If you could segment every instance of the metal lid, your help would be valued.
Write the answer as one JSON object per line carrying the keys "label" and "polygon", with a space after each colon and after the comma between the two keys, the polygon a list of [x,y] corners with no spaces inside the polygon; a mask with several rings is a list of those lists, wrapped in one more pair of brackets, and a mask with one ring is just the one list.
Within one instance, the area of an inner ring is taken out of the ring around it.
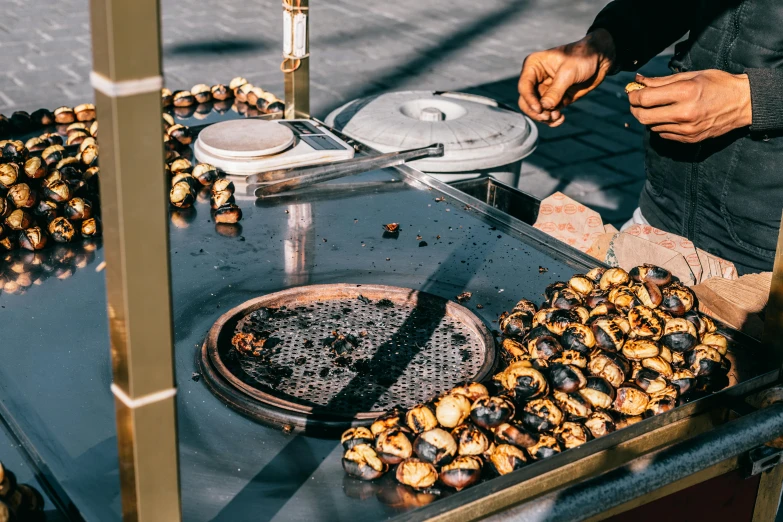
{"label": "metal lid", "polygon": [[421,147],[436,143],[444,143],[446,151],[444,157],[419,160],[411,163],[415,167],[428,172],[462,172],[492,168],[515,162],[529,155],[535,148],[538,135],[535,125],[522,114],[500,107],[496,101],[481,96],[452,92],[405,91],[389,93],[355,100],[333,111],[325,120],[328,125],[382,152],[390,152]]}

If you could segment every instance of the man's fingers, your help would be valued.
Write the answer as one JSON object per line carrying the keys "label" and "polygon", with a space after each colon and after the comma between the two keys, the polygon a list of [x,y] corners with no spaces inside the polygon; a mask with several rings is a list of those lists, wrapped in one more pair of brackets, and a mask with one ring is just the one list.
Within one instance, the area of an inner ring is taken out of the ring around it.
{"label": "man's fingers", "polygon": [[674,82],[691,79],[700,73],[697,71],[680,73],[659,77],[646,77],[640,74],[636,75],[635,81],[647,87],[660,87]]}
{"label": "man's fingers", "polygon": [[558,71],[548,89],[541,99],[541,106],[547,109],[554,109],[560,104],[565,93],[574,83],[575,73],[574,69],[569,67],[561,67]]}
{"label": "man's fingers", "polygon": [[681,107],[677,104],[660,107],[649,108],[631,107],[631,113],[638,121],[644,125],[652,126],[662,124],[675,123],[673,124],[681,123],[683,120],[677,109]]}
{"label": "man's fingers", "polygon": [[643,89],[630,92],[628,96],[631,106],[645,108],[650,108],[668,105],[683,99],[683,90],[677,85],[681,82],[674,82],[666,85],[655,87],[649,86]]}
{"label": "man's fingers", "polygon": [[522,100],[523,98],[532,112],[536,113],[540,113],[542,109],[538,94],[536,91],[540,81],[538,74],[535,69],[535,66],[529,65],[526,62],[521,74],[518,86],[519,93]]}
{"label": "man's fingers", "polygon": [[[548,123],[549,127],[557,127],[561,125],[565,120],[565,115],[560,114],[558,118],[555,119],[554,116],[552,122]],[[556,111],[552,113],[554,115]]]}

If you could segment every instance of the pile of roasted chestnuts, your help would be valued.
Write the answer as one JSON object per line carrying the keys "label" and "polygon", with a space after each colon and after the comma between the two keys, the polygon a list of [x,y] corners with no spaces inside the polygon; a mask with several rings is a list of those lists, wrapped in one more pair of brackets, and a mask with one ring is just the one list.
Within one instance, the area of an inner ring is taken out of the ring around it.
{"label": "pile of roasted chestnuts", "polygon": [[343,434],[343,467],[349,475],[366,480],[377,479],[395,465],[398,482],[424,491],[437,483],[460,490],[479,481],[486,470],[499,475],[509,473],[533,461],[543,459],[649,417],[669,410],[690,397],[727,386],[730,363],[726,357],[728,342],[711,319],[698,313],[696,295],[660,266],[644,265],[627,272],[621,268],[597,269],[548,286],[542,307],[523,299],[500,317],[502,369],[489,383],[469,383],[457,386],[427,403],[388,412],[368,427],[351,428]]}
{"label": "pile of roasted chestnuts", "polygon": [[44,512],[44,497],[34,488],[26,484],[18,484],[15,475],[9,470],[5,469],[2,463],[0,463],[0,522],[23,521],[42,521],[46,519]]}
{"label": "pile of roasted chestnuts", "polygon": [[162,93],[162,104],[164,108],[170,109],[179,117],[185,118],[193,116],[198,119],[202,119],[208,116],[213,110],[221,114],[231,110],[247,117],[256,117],[265,114],[273,114],[285,112],[285,104],[272,93],[249,83],[244,77],[235,77],[227,84],[218,84],[211,86],[204,84],[197,84],[189,90],[179,90],[173,91],[163,88]]}

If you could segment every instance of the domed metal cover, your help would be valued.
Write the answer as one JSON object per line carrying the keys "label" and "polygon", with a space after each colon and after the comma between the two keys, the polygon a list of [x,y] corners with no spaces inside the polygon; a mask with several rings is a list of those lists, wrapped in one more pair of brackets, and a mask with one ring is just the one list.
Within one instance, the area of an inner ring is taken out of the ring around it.
{"label": "domed metal cover", "polygon": [[[211,329],[200,352],[199,361],[205,381],[216,395],[231,406],[260,421],[315,433],[336,433],[351,425],[371,422],[375,417],[397,405],[408,407],[427,400],[460,382],[485,379],[490,375],[495,361],[494,339],[480,319],[464,307],[435,295],[404,288],[375,285],[334,284],[297,287],[251,300],[224,314]],[[259,356],[241,354],[231,343],[237,333],[252,334],[256,340],[265,339]]]}
{"label": "domed metal cover", "polygon": [[538,135],[535,125],[526,117],[519,113],[499,107],[497,102],[484,97],[460,93],[439,93],[427,91],[404,91],[385,94],[354,100],[332,112],[326,119],[326,124],[382,152],[389,152],[417,148],[436,143],[444,143],[446,150],[445,157],[415,161],[410,164],[421,170],[429,172],[463,172],[493,168],[515,162],[532,153],[536,146]]}

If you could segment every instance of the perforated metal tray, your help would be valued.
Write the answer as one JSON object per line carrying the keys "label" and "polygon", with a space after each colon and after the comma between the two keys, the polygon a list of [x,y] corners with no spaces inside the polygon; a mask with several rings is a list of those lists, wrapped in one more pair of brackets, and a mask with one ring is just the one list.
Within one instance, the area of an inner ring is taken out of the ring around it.
{"label": "perforated metal tray", "polygon": [[[201,364],[205,379],[213,392],[230,405],[259,420],[302,430],[339,430],[353,424],[366,423],[397,404],[407,408],[463,381],[484,379],[491,374],[495,361],[494,339],[482,321],[461,305],[434,295],[405,288],[373,285],[334,284],[298,287],[251,300],[224,314],[211,329],[201,351]],[[266,339],[260,356],[239,353],[232,345],[234,335],[241,332],[254,334],[257,339]],[[354,341],[332,346],[337,333]]]}

